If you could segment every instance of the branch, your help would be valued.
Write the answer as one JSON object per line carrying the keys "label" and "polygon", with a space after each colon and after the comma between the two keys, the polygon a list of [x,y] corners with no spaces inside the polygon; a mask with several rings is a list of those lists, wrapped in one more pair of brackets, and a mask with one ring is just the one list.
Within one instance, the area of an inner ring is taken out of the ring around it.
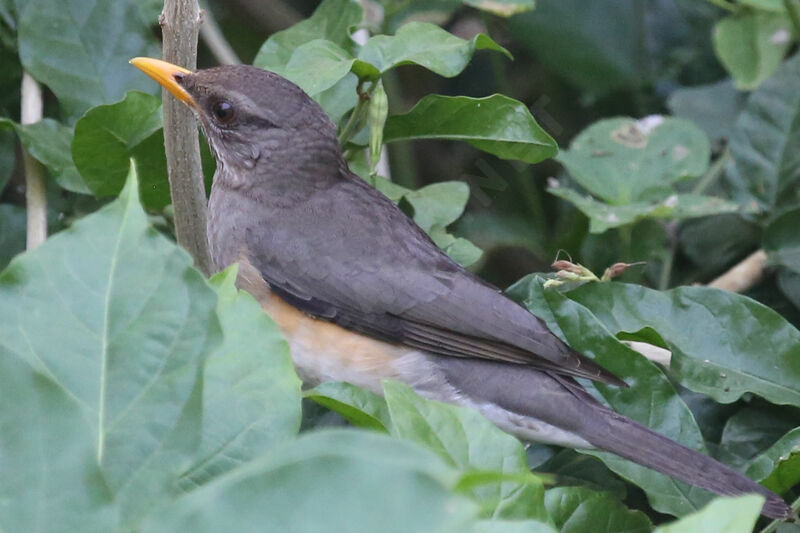
{"label": "branch", "polygon": [[710,287],[741,293],[746,291],[755,285],[762,279],[767,259],[766,251],[762,250],[758,250],[717,278],[707,285]]}
{"label": "branch", "polygon": [[225,38],[213,15],[209,9],[205,8],[202,12],[202,23],[200,29],[200,36],[219,64],[224,65],[232,65],[241,64],[241,61],[229,43]]}
{"label": "branch", "polygon": [[[44,242],[47,236],[47,206],[42,164],[34,158],[22,147],[26,187],[27,237],[26,249],[31,250],[37,247]],[[21,125],[30,124],[38,122],[42,119],[43,108],[41,87],[27,72],[23,72],[21,87]]]}
{"label": "branch", "polygon": [[[163,90],[164,136],[171,196],[174,210],[174,219],[177,242],[191,254],[197,267],[206,275],[210,274],[211,267],[206,230],[206,197],[200,155],[197,125],[190,110]],[[163,57],[165,61],[194,70],[196,66],[198,33],[201,21],[197,0],[166,0],[159,20],[163,37]]]}

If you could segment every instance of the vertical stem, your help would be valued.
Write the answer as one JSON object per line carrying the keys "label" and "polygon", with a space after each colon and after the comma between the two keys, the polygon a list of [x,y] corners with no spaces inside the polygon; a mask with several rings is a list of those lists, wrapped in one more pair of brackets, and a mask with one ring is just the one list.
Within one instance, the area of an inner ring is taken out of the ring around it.
{"label": "vertical stem", "polygon": [[[47,236],[47,207],[42,165],[23,148],[23,154],[26,188],[27,232],[26,249],[31,250],[42,244]],[[43,107],[41,89],[38,83],[27,72],[23,72],[21,88],[21,121],[22,125],[36,123],[42,119]]]}
{"label": "vertical stem", "polygon": [[[210,274],[211,267],[206,230],[206,199],[200,155],[197,125],[190,110],[163,90],[164,135],[170,188],[174,212],[175,231],[178,243],[191,254],[197,267],[206,275]],[[201,21],[198,0],[165,0],[160,20],[163,37],[163,60],[194,70],[196,64],[198,35]]]}

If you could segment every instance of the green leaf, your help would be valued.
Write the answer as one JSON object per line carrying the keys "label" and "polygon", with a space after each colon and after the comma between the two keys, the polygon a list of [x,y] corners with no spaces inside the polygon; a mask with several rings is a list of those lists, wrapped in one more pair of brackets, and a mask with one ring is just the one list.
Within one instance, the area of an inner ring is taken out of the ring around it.
{"label": "green leaf", "polygon": [[72,145],[72,156],[77,167],[91,191],[98,197],[117,195],[124,185],[130,158],[136,160],[139,173],[142,202],[147,208],[159,210],[170,203],[170,197],[163,141],[160,99],[140,92],[129,92],[123,100],[114,104],[98,106],[86,113],[76,124],[75,135]]}
{"label": "green leaf", "polygon": [[408,64],[416,64],[445,77],[454,77],[464,70],[476,50],[486,49],[500,52],[511,58],[510,53],[484,34],[479,34],[469,41],[457,37],[433,24],[422,22],[410,22],[400,28],[394,36],[378,35],[370,38],[357,54],[359,59],[376,67],[381,74],[398,66]]}
{"label": "green leaf", "polygon": [[25,69],[54,92],[64,113],[73,121],[92,106],[118,101],[128,90],[139,89],[151,92],[155,90],[150,80],[128,64],[129,58],[139,56],[158,56],[159,52],[150,29],[139,18],[136,3],[111,0],[27,0],[17,3],[19,56]]}
{"label": "green leaf", "polygon": [[703,509],[680,520],[657,528],[653,533],[693,533],[702,531],[704,533],[748,533],[752,532],[764,502],[764,497],[759,495],[746,495],[737,497],[718,497]]}
{"label": "green leaf", "polygon": [[387,121],[384,136],[385,142],[435,138],[465,141],[479,149],[505,159],[516,159],[529,163],[536,163],[554,156],[558,151],[557,144],[537,123],[524,104],[502,95],[495,95],[483,98],[455,97],[428,95],[419,102],[406,114],[390,116]]}
{"label": "green leaf", "polygon": [[[79,411],[81,437],[90,439],[90,449],[67,440],[57,444],[64,455],[55,452],[53,459],[99,469],[105,491],[124,506],[127,488],[140,482],[139,475],[149,471],[151,459],[170,449],[174,428],[184,421],[200,426],[202,412],[188,408],[206,354],[221,342],[215,310],[216,299],[187,253],[149,227],[137,197],[137,179],[134,171],[119,199],[54,236],[33,251],[18,256],[0,276],[0,353],[12,355],[27,363],[51,389]],[[57,470],[39,469],[44,486],[70,486],[68,493],[84,490],[87,474],[61,473]],[[58,410],[49,411],[46,423],[55,426],[61,422]],[[39,502],[50,500],[54,506],[60,502],[39,491],[33,493]],[[41,424],[43,419],[21,418],[19,424]],[[151,480],[146,489],[157,493],[164,488]],[[52,517],[37,510],[37,519],[49,522]],[[6,474],[0,484],[14,480]],[[20,494],[19,485],[13,484],[13,490]]]}
{"label": "green leaf", "polygon": [[482,416],[473,410],[423,399],[415,394],[411,388],[399,382],[384,381],[384,393],[392,421],[392,434],[399,438],[420,444],[435,452],[449,464],[462,470],[493,471],[506,474],[524,474],[529,475],[528,482],[510,481],[485,485],[475,488],[474,493],[484,505],[489,515],[501,518],[532,518],[548,520],[543,505],[543,488],[541,482],[529,474],[527,460],[522,446],[518,440],[503,432]]}
{"label": "green leaf", "polygon": [[723,19],[716,24],[713,35],[714,48],[721,61],[733,78],[737,89],[744,90],[751,90],[756,88],[778,69],[792,40],[790,20],[785,15],[756,10],[743,9]]}
{"label": "green leaf", "polygon": [[547,523],[533,520],[515,521],[509,521],[492,519],[486,520],[478,521],[474,529],[475,533],[557,533],[555,529]]}
{"label": "green leaf", "polygon": [[767,251],[770,263],[787,267],[796,273],[800,273],[800,235],[797,230],[800,226],[800,208],[785,212],[772,221],[765,230],[763,236],[763,249]]}
{"label": "green leaf", "polygon": [[730,141],[730,148],[735,164],[728,181],[741,198],[740,203],[755,200],[767,206],[798,201],[796,187],[800,179],[800,152],[794,148],[800,143],[800,55],[785,62],[781,68],[756,91],[752,94],[738,120]]}
{"label": "green leaf", "polygon": [[757,9],[779,13],[785,13],[785,5],[783,0],[738,0],[737,3]]}
{"label": "green leaf", "polygon": [[486,11],[498,16],[507,17],[520,13],[534,9],[536,3],[535,0],[464,0],[464,3],[481,10]]}
{"label": "green leaf", "polygon": [[660,219],[687,219],[719,214],[743,212],[743,208],[736,203],[709,196],[690,194],[674,194],[658,203],[635,202],[622,205],[613,205],[596,200],[590,196],[582,195],[573,189],[561,187],[551,188],[546,189],[552,194],[568,201],[574,205],[590,219],[590,233],[603,233],[609,229],[630,224],[645,218]]}
{"label": "green leaf", "polygon": [[308,94],[313,97],[333,87],[353,70],[357,70],[360,78],[376,79],[381,74],[368,64],[359,63],[358,67],[354,66],[358,61],[342,48],[333,42],[321,39],[316,39],[300,46],[295,50],[285,67],[275,71],[297,84]]}
{"label": "green leaf", "polygon": [[454,532],[469,531],[476,510],[473,503],[450,493],[456,474],[437,457],[423,448],[378,433],[348,430],[320,430],[306,435],[205,485],[152,515],[143,529],[147,533],[180,531],[211,532],[230,530],[244,533],[269,531],[318,532],[321,528],[331,531],[375,531],[390,532],[431,531]]}
{"label": "green leaf", "polygon": [[754,459],[747,468],[748,476],[761,482],[768,488],[779,494],[786,492],[800,482],[800,428],[795,428],[789,432],[776,442],[767,450]]}
{"label": "green leaf", "polygon": [[556,487],[545,492],[545,503],[548,512],[560,533],[576,533],[588,531],[595,533],[640,532],[644,533],[652,531],[652,524],[644,513],[627,509],[622,503],[607,493],[594,491],[584,487]]}
{"label": "green leaf", "polygon": [[[14,132],[10,131],[2,131],[0,128],[0,194],[2,194],[13,172],[16,160],[16,145],[15,140],[16,136]],[[8,119],[8,126],[11,126],[11,121]]]}
{"label": "green leaf", "polygon": [[[558,291],[542,289],[542,280],[534,275],[521,280],[509,289],[509,294],[546,322],[549,328],[564,339],[573,348],[586,355],[630,384],[630,388],[624,389],[596,383],[591,384],[608,404],[615,410],[686,446],[702,452],[706,451],[702,435],[690,411],[669,381],[655,365],[617,340],[609,329],[594,314],[596,308],[570,299],[580,288],[570,292],[568,297]],[[678,481],[607,452],[580,451],[600,458],[610,469],[644,489],[652,507],[658,511],[680,516],[698,509],[711,499],[711,493]],[[615,283],[598,283],[589,285],[619,285]]]}
{"label": "green leaf", "polygon": [[26,242],[26,210],[24,207],[7,204],[0,204],[0,269],[4,269],[10,260],[19,253],[25,250]]}
{"label": "green leaf", "polygon": [[14,400],[0,403],[0,464],[3,474],[0,484],[0,496],[4,503],[0,508],[0,522],[4,531],[67,532],[71,531],[104,532],[113,530],[114,520],[112,496],[104,483],[103,474],[94,458],[95,448],[91,425],[87,420],[82,405],[53,377],[39,372],[14,353],[0,349],[0,387],[6,397]]}
{"label": "green leaf", "polygon": [[662,292],[639,286],[620,283],[596,283],[582,286],[569,293],[569,298],[586,306],[613,333],[634,333],[650,326],[666,341],[673,355],[669,373],[689,389],[706,394],[723,404],[733,402],[749,391],[777,404],[800,405],[800,332],[774,311],[747,297],[726,291],[701,287],[682,287]]}
{"label": "green leaf", "polygon": [[662,201],[673,192],[672,185],[677,181],[702,175],[708,167],[710,148],[708,140],[704,133],[688,121],[660,116],[652,116],[639,120],[624,118],[605,119],[594,123],[579,134],[572,142],[569,150],[562,151],[557,158],[577,182],[593,194],[611,204],[626,204],[639,201]]}
{"label": "green leaf", "polygon": [[796,427],[800,412],[797,408],[787,407],[782,407],[756,402],[742,408],[726,420],[717,450],[717,456],[726,463],[739,470],[745,470],[748,465],[760,455],[764,453],[787,433]]}
{"label": "green leaf", "polygon": [[280,72],[289,62],[296,49],[302,45],[318,39],[325,39],[340,47],[345,47],[352,44],[349,35],[349,29],[361,23],[363,19],[363,10],[359,2],[352,0],[324,0],[309,18],[304,20],[285,30],[275,33],[262,45],[253,62],[253,66]]}
{"label": "green leaf", "polygon": [[249,460],[296,435],[300,427],[301,413],[301,383],[295,372],[287,344],[276,325],[249,293],[237,290],[234,285],[237,268],[229,268],[210,279],[210,285],[217,290],[218,298],[217,311],[224,338],[222,345],[209,356],[204,368],[203,409],[203,427],[199,447],[194,457],[197,466],[182,475],[183,479],[198,484]]}
{"label": "green leaf", "polygon": [[347,383],[339,382],[327,382],[305,392],[304,396],[329,409],[338,413],[355,426],[379,431],[388,432],[391,424],[388,408],[384,399],[374,393]]}
{"label": "green leaf", "polygon": [[70,191],[83,194],[89,194],[90,190],[78,171],[72,159],[71,147],[73,140],[73,129],[54,120],[46,118],[36,123],[28,125],[18,125],[17,130],[21,141],[31,155],[46,166],[58,184],[63,188]]}

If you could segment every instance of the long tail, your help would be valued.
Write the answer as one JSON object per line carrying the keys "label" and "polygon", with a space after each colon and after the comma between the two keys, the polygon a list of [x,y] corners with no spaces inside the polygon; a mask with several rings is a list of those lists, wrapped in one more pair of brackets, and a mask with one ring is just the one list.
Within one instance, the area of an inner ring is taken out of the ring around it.
{"label": "long tail", "polygon": [[721,495],[736,495],[746,493],[758,493],[766,498],[762,513],[772,518],[783,519],[791,517],[793,511],[781,497],[742,474],[708,456],[680,444],[659,434],[631,419],[613,411],[600,404],[579,385],[569,378],[555,377],[558,381],[581,401],[591,406],[597,413],[596,423],[586,424],[578,434],[596,447],[615,454],[679,480]]}
{"label": "long tail", "polygon": [[[681,445],[602,405],[573,379],[512,364],[454,358],[438,358],[436,362],[450,384],[479,405],[495,406],[524,417],[515,424],[508,424],[508,417],[498,417],[496,408],[488,408],[483,412],[501,426],[523,438],[551,442],[572,442],[574,446],[581,447],[588,443],[599,449],[610,452],[679,480],[721,495],[734,495],[757,492],[766,498],[762,513],[773,518],[784,519],[792,516],[791,508],[776,494],[738,472],[701,453]],[[554,439],[553,429],[558,433],[558,440]]]}

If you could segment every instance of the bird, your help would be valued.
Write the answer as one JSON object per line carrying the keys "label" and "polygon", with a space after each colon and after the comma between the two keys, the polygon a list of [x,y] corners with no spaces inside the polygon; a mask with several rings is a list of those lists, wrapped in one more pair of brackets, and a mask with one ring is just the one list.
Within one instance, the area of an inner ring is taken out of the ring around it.
{"label": "bird", "polygon": [[776,519],[790,518],[792,509],[778,495],[710,457],[671,440],[600,403],[575,378],[583,378],[624,388],[627,383],[563,342],[540,319],[493,286],[453,261],[394,203],[349,169],[337,137],[337,128],[320,106],[298,86],[274,72],[247,65],[223,66],[193,71],[156,59],[136,57],[130,61],[194,111],[217,162],[208,204],[207,234],[212,265],[216,271],[238,262],[237,286],[253,295],[286,336],[298,375],[308,385],[341,380],[380,394],[382,379],[405,382],[423,397],[476,409],[503,430],[524,440],[607,451],[682,481],[721,495],[757,493],[765,497],[762,514]]}

